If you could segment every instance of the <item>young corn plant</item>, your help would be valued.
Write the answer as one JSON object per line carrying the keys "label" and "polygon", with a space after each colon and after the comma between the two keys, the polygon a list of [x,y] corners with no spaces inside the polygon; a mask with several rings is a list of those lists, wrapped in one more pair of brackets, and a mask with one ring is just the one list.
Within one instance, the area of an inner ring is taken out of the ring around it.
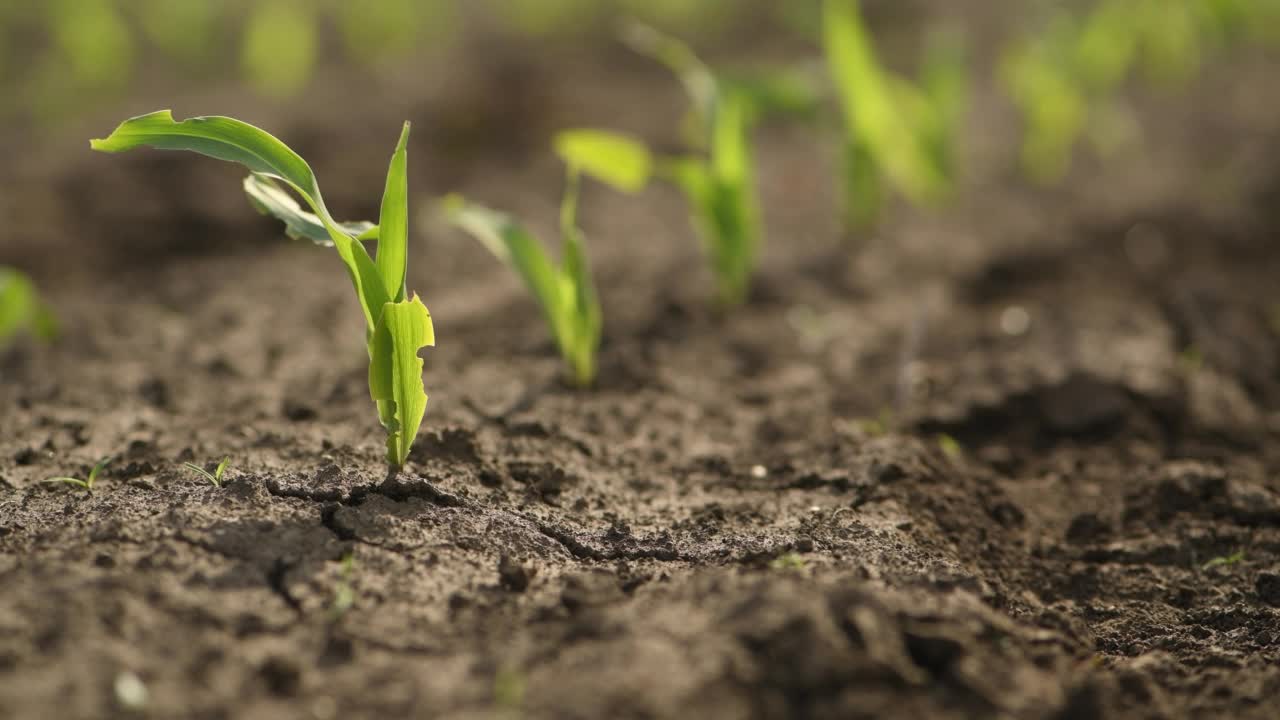
{"label": "young corn plant", "polygon": [[963,50],[953,37],[943,37],[934,42],[926,55],[920,81],[915,83],[883,69],[861,14],[859,0],[824,0],[822,25],[826,59],[836,87],[845,124],[843,163],[846,223],[852,227],[868,227],[878,222],[891,187],[916,205],[933,206],[949,197],[956,182],[956,149],[968,101],[968,71]]}
{"label": "young corn plant", "polygon": [[89,494],[92,494],[98,477],[109,462],[109,458],[104,458],[92,467],[85,479],[67,476],[55,477],[46,480],[43,482],[54,484],[65,484],[79,489]]}
{"label": "young corn plant", "polygon": [[57,325],[52,313],[41,299],[34,283],[24,274],[11,268],[0,266],[0,349],[4,348],[20,333],[27,332],[41,340],[49,341],[56,335]]}
{"label": "young corn plant", "polygon": [[206,467],[189,462],[184,462],[183,467],[208,481],[213,485],[220,488],[223,486],[225,479],[224,475],[229,463],[229,458],[223,458],[211,473]]}
{"label": "young corn plant", "polygon": [[[336,222],[325,205],[314,173],[306,161],[277,138],[256,127],[225,116],[195,117],[177,123],[168,109],[126,120],[108,138],[90,141],[92,149],[114,153],[145,146],[165,150],[185,150],[245,166],[251,173],[244,185],[251,201],[259,210],[283,221],[290,236],[334,247],[345,266],[363,312],[369,363],[368,384],[386,435],[386,459],[393,472],[404,465],[425,413],[427,402],[422,376],[422,359],[417,355],[422,348],[435,345],[431,315],[416,294],[409,295],[406,285],[408,226],[407,191],[407,144],[410,127],[406,122],[390,163],[382,198],[379,224]],[[371,256],[361,241],[377,239],[376,256]],[[284,189],[292,190],[308,206],[305,211]]]}
{"label": "young corn plant", "polygon": [[444,208],[447,220],[478,240],[501,261],[511,266],[522,278],[537,301],[567,367],[571,381],[580,387],[591,386],[597,375],[597,355],[602,333],[602,312],[585,250],[585,238],[577,222],[581,177],[585,173],[622,190],[635,192],[644,187],[649,173],[649,156],[642,146],[601,133],[585,131],[560,134],[555,147],[566,164],[566,187],[560,210],[561,259],[558,264],[532,234],[508,215],[466,201],[457,195],[445,199]]}
{"label": "young corn plant", "polygon": [[[691,110],[685,124],[696,152],[680,156],[656,158],[650,162],[654,175],[674,185],[684,194],[715,277],[719,302],[726,307],[741,305],[747,299],[763,232],[761,211],[756,189],[755,157],[750,137],[758,117],[770,109],[768,94],[777,91],[721,79],[683,42],[641,24],[628,27],[623,40],[636,51],[660,62],[675,74],[691,100]],[[638,150],[648,156],[648,150],[639,145]],[[622,136],[613,135],[616,141],[627,140]]]}

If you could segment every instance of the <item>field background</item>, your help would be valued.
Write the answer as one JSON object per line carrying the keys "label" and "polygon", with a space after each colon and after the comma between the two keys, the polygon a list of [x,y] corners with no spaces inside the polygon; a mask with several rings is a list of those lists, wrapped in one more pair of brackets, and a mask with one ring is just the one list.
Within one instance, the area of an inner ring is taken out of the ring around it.
{"label": "field background", "polygon": [[[1280,246],[1276,245],[1280,122],[1274,49],[1244,43],[1212,54],[1197,77],[1174,89],[1134,81],[1118,101],[1128,132],[1105,158],[1084,145],[1062,182],[1037,186],[1019,168],[1020,121],[994,79],[1002,49],[1044,26],[1045,3],[866,2],[868,18],[893,67],[910,70],[929,28],[961,28],[974,51],[975,97],[965,136],[962,190],[952,206],[931,212],[896,203],[879,229],[846,234],[839,223],[835,124],[776,121],[757,132],[767,239],[757,285],[745,308],[720,313],[681,197],[659,186],[634,199],[589,186],[581,214],[606,313],[600,384],[590,392],[568,389],[538,311],[511,272],[432,216],[432,199],[453,190],[516,214],[552,238],[563,173],[548,144],[557,129],[595,125],[633,132],[659,147],[678,148],[685,98],[669,75],[615,42],[615,22],[638,13],[684,36],[715,65],[748,69],[819,60],[810,2],[249,2],[0,2],[0,262],[32,274],[63,326],[54,344],[21,340],[0,356],[0,718],[967,718],[1272,717],[1280,685]],[[425,353],[429,409],[409,469],[387,480],[376,418],[367,397],[360,311],[332,251],[289,241],[244,201],[238,168],[179,153],[90,154],[87,144],[126,117],[165,107],[177,115],[232,114],[277,134],[313,164],[330,207],[343,218],[374,217],[400,123],[412,120],[410,283],[432,310],[439,346]],[[92,497],[40,481],[83,472],[102,456],[113,459]],[[179,466],[232,458],[226,488],[207,486]]]}

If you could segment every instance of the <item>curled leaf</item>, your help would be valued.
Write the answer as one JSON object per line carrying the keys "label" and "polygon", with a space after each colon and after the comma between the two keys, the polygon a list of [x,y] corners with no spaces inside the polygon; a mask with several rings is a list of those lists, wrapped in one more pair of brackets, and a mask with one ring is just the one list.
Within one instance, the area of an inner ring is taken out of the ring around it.
{"label": "curled leaf", "polygon": [[594,178],[624,192],[635,193],[644,189],[651,175],[652,157],[647,147],[640,141],[624,134],[592,129],[579,129],[559,133],[555,140],[555,149],[565,163],[576,171]]}
{"label": "curled leaf", "polygon": [[[325,247],[333,247],[332,238],[319,217],[303,209],[298,202],[268,176],[252,173],[244,180],[244,189],[251,203],[260,213],[276,218],[285,224],[288,238],[306,240]],[[362,240],[378,239],[378,226],[366,221],[340,223],[341,229],[347,234]]]}
{"label": "curled leaf", "polygon": [[407,459],[425,412],[428,399],[422,377],[423,360],[417,355],[421,349],[436,344],[430,313],[416,294],[410,300],[385,304],[370,342],[370,367],[369,384],[372,397],[378,404],[382,420],[387,432],[387,462],[396,468],[402,466]]}

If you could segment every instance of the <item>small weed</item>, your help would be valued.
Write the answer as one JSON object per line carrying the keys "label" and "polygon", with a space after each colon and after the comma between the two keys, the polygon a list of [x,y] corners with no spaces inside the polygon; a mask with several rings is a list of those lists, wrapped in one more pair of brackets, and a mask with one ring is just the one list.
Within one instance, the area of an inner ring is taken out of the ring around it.
{"label": "small weed", "polygon": [[78,478],[67,476],[55,477],[47,479],[43,482],[50,483],[57,483],[69,485],[81,489],[87,493],[92,494],[98,477],[109,461],[109,458],[102,458],[90,471],[85,479]]}
{"label": "small weed", "polygon": [[786,553],[777,557],[770,561],[769,566],[772,570],[779,571],[795,571],[804,570],[807,566],[805,559],[800,555],[796,553]]}
{"label": "small weed", "polygon": [[1215,567],[1224,566],[1229,566],[1237,564],[1245,559],[1245,553],[1242,549],[1230,555],[1215,557],[1204,563],[1201,567],[1202,570],[1208,570]]}
{"label": "small weed", "polygon": [[959,441],[951,435],[943,433],[937,436],[937,442],[939,447],[946,456],[952,460],[957,460],[963,457],[964,452],[963,447]]}
{"label": "small weed", "polygon": [[335,587],[332,600],[329,609],[329,615],[332,620],[340,619],[354,606],[356,595],[353,584],[354,580],[356,564],[354,553],[348,553],[342,557],[339,574],[339,579]]}
{"label": "small weed", "polygon": [[222,487],[224,482],[224,475],[229,463],[229,458],[223,458],[212,472],[208,471],[205,467],[189,462],[184,462],[183,467],[195,473],[217,487]]}

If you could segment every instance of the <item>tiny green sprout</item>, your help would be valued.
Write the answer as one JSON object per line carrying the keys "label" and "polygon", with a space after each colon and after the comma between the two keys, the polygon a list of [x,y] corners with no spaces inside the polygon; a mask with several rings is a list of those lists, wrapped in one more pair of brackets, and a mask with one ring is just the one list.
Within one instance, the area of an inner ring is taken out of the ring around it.
{"label": "tiny green sprout", "polygon": [[[603,318],[595,285],[586,256],[584,236],[577,224],[577,213],[581,167],[570,164],[567,175],[567,183],[560,214],[561,246],[561,261],[557,264],[539,241],[521,225],[505,214],[468,202],[456,195],[445,198],[443,208],[447,220],[479,241],[499,260],[509,265],[520,275],[539,304],[573,382],[580,387],[587,387],[594,382],[597,372],[597,354],[601,338]],[[614,180],[626,186],[628,179],[618,175]],[[594,168],[605,175],[615,172],[606,168]]]}
{"label": "tiny green sprout", "polygon": [[80,489],[92,495],[98,477],[109,462],[109,458],[104,458],[93,466],[86,478],[82,479],[68,476],[55,477],[47,479],[43,482],[50,483],[57,483],[69,485]]}
{"label": "tiny green sprout", "polygon": [[[364,315],[369,365],[368,384],[386,435],[386,460],[393,471],[404,465],[427,407],[419,350],[435,344],[431,315],[416,294],[409,295],[406,282],[408,234],[407,149],[410,125],[405,123],[388,169],[378,225],[336,222],[326,207],[314,173],[306,161],[277,138],[256,127],[226,116],[195,117],[177,123],[168,109],[126,120],[108,138],[90,141],[92,149],[114,153],[146,146],[164,150],[185,150],[245,166],[251,173],[244,186],[251,202],[259,211],[283,221],[290,236],[334,247],[345,266]],[[368,240],[377,240],[376,260],[361,243]],[[291,190],[308,206],[306,211],[284,188]]]}
{"label": "tiny green sprout", "polygon": [[800,554],[790,552],[780,555],[769,562],[771,569],[777,571],[795,571],[804,570],[807,564],[804,558]]}
{"label": "tiny green sprout", "polygon": [[943,433],[937,436],[937,442],[939,447],[946,456],[952,460],[959,460],[963,455],[963,447],[959,441],[951,435]]}
{"label": "tiny green sprout", "polygon": [[208,471],[205,467],[189,462],[184,462],[183,467],[195,473],[217,487],[222,487],[224,482],[224,474],[229,464],[229,458],[223,458],[218,464],[213,472]]}
{"label": "tiny green sprout", "polygon": [[34,283],[24,274],[12,268],[0,266],[0,348],[4,347],[18,334],[25,331],[30,333],[38,339],[46,341],[52,340],[57,332],[56,322],[52,313],[40,298]]}
{"label": "tiny green sprout", "polygon": [[1245,558],[1245,553],[1242,549],[1230,555],[1215,557],[1211,559],[1202,565],[1202,570],[1208,570],[1215,567],[1224,566],[1231,566],[1243,561]]}
{"label": "tiny green sprout", "polygon": [[969,97],[967,64],[964,51],[954,35],[939,35],[931,45],[924,62],[919,84],[889,73],[882,67],[861,14],[859,0],[825,0],[823,7],[823,35],[827,61],[839,95],[846,129],[844,158],[845,208],[848,224],[857,228],[872,225],[879,219],[887,196],[886,183],[918,205],[936,205],[951,193],[957,175],[956,148]]}
{"label": "tiny green sprout", "polygon": [[330,619],[335,620],[340,619],[354,606],[355,600],[354,580],[356,563],[354,553],[348,552],[341,558],[339,579],[335,587],[329,610]]}

